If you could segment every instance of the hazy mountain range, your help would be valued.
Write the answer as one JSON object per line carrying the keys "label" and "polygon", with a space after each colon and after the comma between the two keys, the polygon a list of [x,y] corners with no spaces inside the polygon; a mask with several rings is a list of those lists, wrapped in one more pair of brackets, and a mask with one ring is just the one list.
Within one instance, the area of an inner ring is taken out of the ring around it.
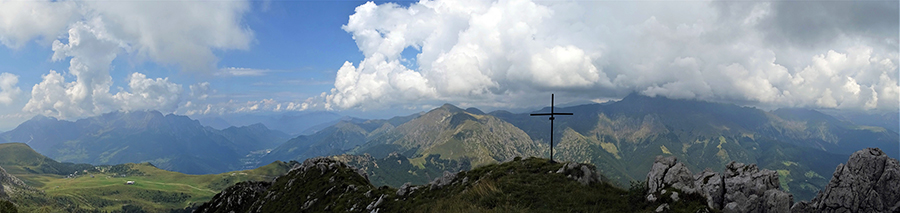
{"label": "hazy mountain range", "polygon": [[203,125],[212,127],[216,129],[223,129],[234,126],[246,126],[256,124],[263,124],[271,129],[276,130],[296,136],[303,134],[310,134],[334,124],[340,120],[342,116],[333,112],[315,111],[310,112],[289,112],[277,113],[255,114],[230,114],[215,116],[199,116],[195,118]]}
{"label": "hazy mountain range", "polygon": [[242,167],[241,158],[253,151],[273,148],[288,138],[287,134],[275,130],[271,130],[260,124],[241,127],[233,127],[219,130],[201,125],[198,121],[182,116],[169,114],[165,116],[156,111],[137,111],[135,112],[113,112],[94,117],[70,121],[38,116],[23,123],[13,130],[0,134],[0,141],[26,143],[35,150],[57,161],[96,164],[94,165],[150,162],[163,169],[190,174],[209,174],[236,170]]}

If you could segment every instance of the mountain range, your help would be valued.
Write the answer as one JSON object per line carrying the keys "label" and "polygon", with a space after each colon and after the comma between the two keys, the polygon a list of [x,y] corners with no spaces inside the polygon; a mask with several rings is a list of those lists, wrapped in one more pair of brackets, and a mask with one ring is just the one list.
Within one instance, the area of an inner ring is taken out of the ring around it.
{"label": "mountain range", "polygon": [[242,167],[241,159],[253,151],[273,148],[288,138],[287,134],[267,128],[260,124],[241,127],[233,127],[220,130],[204,126],[197,121],[184,116],[170,114],[164,115],[157,111],[135,111],[133,112],[114,112],[75,121],[68,121],[38,116],[21,124],[13,130],[0,134],[0,143],[19,142],[26,143],[38,152],[58,161],[102,165],[129,163],[149,162],[163,169],[190,174],[209,174],[236,170]]}
{"label": "mountain range", "polygon": [[[37,116],[11,131],[0,134],[0,142],[22,142],[54,160],[93,164],[116,164],[132,162],[149,162],[162,169],[192,174],[210,174],[263,165],[276,161],[302,160],[320,156],[338,156],[343,162],[359,167],[371,177],[373,184],[398,187],[406,182],[422,184],[446,171],[459,171],[507,161],[516,157],[549,156],[549,123],[545,117],[533,117],[526,113],[499,111],[485,113],[475,108],[463,109],[446,104],[430,111],[392,118],[371,120],[345,117],[331,121],[308,121],[309,126],[317,126],[313,133],[293,137],[262,124],[216,129],[184,116],[162,114],[158,112],[115,112],[72,122]],[[620,101],[559,107],[556,112],[572,112],[575,116],[559,116],[555,122],[555,160],[595,164],[597,169],[621,187],[642,179],[657,155],[676,156],[691,170],[709,168],[720,173],[732,161],[754,164],[778,172],[781,187],[800,199],[810,199],[828,183],[828,174],[854,151],[869,147],[881,147],[887,155],[895,158],[900,154],[897,130],[859,124],[811,109],[780,109],[769,111],[735,105],[692,100],[680,100],[631,94]],[[535,112],[549,112],[549,107]]]}
{"label": "mountain range", "polygon": [[[779,171],[782,187],[801,199],[810,199],[828,183],[827,174],[854,151],[869,147],[881,147],[889,156],[897,157],[900,138],[896,131],[879,127],[858,125],[814,110],[804,109],[781,109],[769,111],[735,105],[691,100],[678,100],[632,94],[619,101],[557,108],[556,112],[571,112],[576,115],[556,117],[555,159],[595,164],[601,172],[622,186],[641,179],[657,155],[677,156],[691,169],[709,168],[721,172],[726,164],[733,161],[756,164],[763,168]],[[283,144],[264,157],[262,162],[277,160],[303,160],[309,157],[342,154],[371,156],[352,158],[373,176],[383,175],[385,170],[393,169],[376,163],[382,159],[404,157],[411,165],[406,167],[401,159],[395,166],[409,168],[404,174],[392,174],[397,178],[417,181],[412,183],[421,184],[428,179],[419,177],[429,159],[447,160],[450,165],[464,165],[477,166],[506,161],[517,156],[549,156],[549,122],[544,118],[533,117],[526,113],[511,113],[506,111],[482,112],[474,108],[464,110],[447,104],[430,111],[403,117],[408,122],[392,123],[381,120],[353,120],[345,121],[309,136],[301,136]],[[380,182],[376,177],[372,183],[398,186],[404,181]],[[550,112],[549,108],[537,112]]]}
{"label": "mountain range", "polygon": [[202,125],[212,127],[216,129],[223,129],[235,126],[246,126],[256,124],[262,124],[274,130],[280,131],[294,136],[313,133],[338,122],[343,116],[332,112],[324,111],[313,111],[311,112],[287,112],[275,113],[253,114],[231,114],[211,116],[197,116],[195,119],[199,121]]}

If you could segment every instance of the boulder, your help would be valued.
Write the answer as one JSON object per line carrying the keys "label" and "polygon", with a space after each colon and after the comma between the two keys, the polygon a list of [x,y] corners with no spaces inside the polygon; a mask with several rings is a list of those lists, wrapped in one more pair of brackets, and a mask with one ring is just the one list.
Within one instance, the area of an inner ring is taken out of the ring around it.
{"label": "boulder", "polygon": [[444,171],[443,176],[435,178],[434,180],[430,182],[430,189],[432,190],[437,188],[438,189],[443,187],[444,186],[451,184],[452,182],[456,177],[457,173],[452,173],[448,171]]}

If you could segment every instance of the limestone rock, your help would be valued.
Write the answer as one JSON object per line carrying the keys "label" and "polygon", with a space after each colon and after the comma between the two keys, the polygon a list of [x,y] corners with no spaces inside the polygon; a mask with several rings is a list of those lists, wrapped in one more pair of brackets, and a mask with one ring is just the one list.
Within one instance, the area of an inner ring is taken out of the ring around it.
{"label": "limestone rock", "polygon": [[8,198],[20,192],[25,191],[34,191],[34,189],[28,186],[22,181],[16,177],[12,175],[7,173],[6,170],[0,167],[0,198]]}
{"label": "limestone rock", "polygon": [[[658,156],[648,175],[647,179],[648,187],[647,201],[654,202],[659,199],[665,192],[665,188],[669,187],[677,189],[686,194],[698,194],[706,198],[709,207],[727,212],[787,212],[793,203],[792,195],[780,190],[777,173],[769,170],[759,170],[755,164],[746,165],[742,163],[732,162],[726,166],[726,171],[721,174],[713,172],[708,169],[697,174],[692,174],[684,164],[677,161],[675,157],[664,157]],[[673,191],[672,200],[677,200],[676,196]]]}
{"label": "limestone rock", "polygon": [[791,212],[900,212],[900,164],[897,159],[889,158],[880,148],[869,148],[855,152],[848,160],[847,163],[838,165],[829,184],[811,201],[798,203],[792,206]]}
{"label": "limestone rock", "polygon": [[667,171],[674,165],[677,160],[674,156],[665,157],[657,156],[655,162],[651,167],[651,169],[648,173],[647,178],[648,190],[648,194],[659,192],[665,185],[664,181]]}
{"label": "limestone rock", "polygon": [[662,204],[656,208],[655,211],[656,212],[663,212],[669,210],[669,205],[667,204]]}
{"label": "limestone rock", "polygon": [[431,183],[430,181],[430,189],[440,188],[447,185],[451,184],[452,182],[456,177],[457,173],[452,173],[448,171],[444,171],[444,172],[443,176],[435,178]]}

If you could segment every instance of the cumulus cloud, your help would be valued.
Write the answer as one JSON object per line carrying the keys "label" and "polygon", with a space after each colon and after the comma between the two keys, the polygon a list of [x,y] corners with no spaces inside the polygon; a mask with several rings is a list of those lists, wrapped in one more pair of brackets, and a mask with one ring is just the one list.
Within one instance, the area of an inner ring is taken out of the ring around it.
{"label": "cumulus cloud", "polygon": [[190,92],[190,96],[194,99],[200,100],[204,100],[208,98],[210,93],[215,91],[210,88],[210,86],[209,82],[202,82],[189,86]]}
{"label": "cumulus cloud", "polygon": [[132,73],[129,78],[128,83],[131,92],[119,92],[112,97],[118,104],[121,110],[131,111],[134,110],[157,110],[167,112],[171,112],[177,109],[183,90],[181,85],[169,82],[167,78],[161,78],[151,79],[140,73]]}
{"label": "cumulus cloud", "polygon": [[[187,71],[213,72],[217,60],[213,50],[247,49],[254,33],[241,23],[243,15],[250,9],[247,1],[203,2],[182,1],[160,2],[144,2],[136,1],[114,2],[74,1],[0,1],[0,39],[1,44],[14,48],[34,39],[52,40],[53,61],[69,60],[68,72],[60,73],[52,70],[43,76],[41,82],[33,86],[30,99],[22,111],[65,118],[78,118],[116,110],[158,110],[166,112],[175,111],[184,98],[206,99],[209,88],[208,83],[190,86],[190,94],[185,94],[183,87],[165,78],[148,78],[146,74],[137,72],[130,74],[126,80],[128,85],[114,94],[110,90],[113,86],[111,63],[117,58],[125,56],[139,60],[150,60],[157,63],[177,66]],[[17,91],[3,87],[3,95]],[[66,81],[67,76],[74,77],[73,81]]]}
{"label": "cumulus cloud", "polygon": [[254,101],[239,101],[231,100],[224,102],[198,103],[188,101],[175,112],[186,115],[197,115],[218,114],[218,115],[234,113],[274,112],[293,111],[303,111],[313,109],[322,109],[319,105],[322,101],[320,100],[316,100],[316,97],[310,97],[303,101],[279,101],[272,99],[265,99]]}
{"label": "cumulus cloud", "polygon": [[[405,6],[389,3],[378,5],[371,2],[358,6],[343,29],[352,35],[365,58],[358,63],[345,62],[337,72],[334,87],[326,96],[326,108],[336,109],[402,106],[424,101],[501,102],[506,106],[534,106],[533,95],[552,92],[592,99],[620,97],[635,91],[647,95],[746,103],[762,106],[897,110],[900,97],[897,80],[898,2],[556,2],[521,0],[471,1],[422,1]],[[418,51],[414,60],[405,58],[402,53],[410,49]],[[407,67],[410,60],[415,66]]]}
{"label": "cumulus cloud", "polygon": [[48,42],[53,40],[62,31],[64,31],[67,25],[77,20],[78,7],[74,2],[66,1],[53,2],[51,1],[9,1],[5,0],[0,2],[0,35],[0,44],[13,48],[19,48],[29,41],[36,37],[41,37],[43,41]]}
{"label": "cumulus cloud", "polygon": [[[253,32],[246,26],[241,23],[242,16],[251,9],[248,1],[220,1],[212,3],[200,1],[167,1],[163,2],[141,1],[108,2],[90,1],[84,1],[84,6],[104,18],[104,22],[111,26],[107,33],[114,34],[128,44],[127,50],[138,56],[148,57],[156,62],[181,66],[190,71],[212,71],[215,66],[216,58],[212,50],[219,49],[223,50],[232,49],[247,49],[253,37]],[[93,16],[88,12],[87,17]]]}
{"label": "cumulus cloud", "polygon": [[17,99],[18,95],[21,93],[21,89],[16,85],[18,82],[18,76],[10,73],[0,73],[0,104],[8,105],[12,103],[13,101]]}

